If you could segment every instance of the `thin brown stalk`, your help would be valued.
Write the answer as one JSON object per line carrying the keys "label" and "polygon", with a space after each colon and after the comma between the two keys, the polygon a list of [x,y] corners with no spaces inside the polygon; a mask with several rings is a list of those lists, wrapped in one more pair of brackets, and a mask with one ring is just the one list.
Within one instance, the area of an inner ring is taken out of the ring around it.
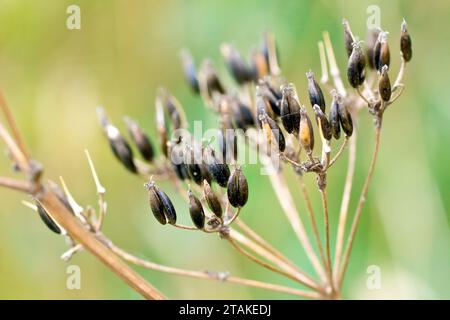
{"label": "thin brown stalk", "polygon": [[14,140],[10,135],[9,133],[1,123],[0,124],[0,137],[4,142],[12,158],[15,162],[22,172],[30,172],[30,165],[27,157],[18,146]]}
{"label": "thin brown stalk", "polygon": [[334,85],[339,94],[344,97],[348,94],[343,84],[342,80],[340,76],[340,72],[338,67],[337,64],[330,38],[329,33],[325,30],[323,33],[323,38],[326,51],[329,65],[330,67],[330,74],[332,77]]}
{"label": "thin brown stalk", "polygon": [[373,154],[366,179],[361,193],[355,215],[352,224],[349,236],[348,235],[347,246],[343,257],[342,266],[338,278],[338,288],[340,288],[348,265],[350,255],[355,237],[359,221],[369,188],[373,175],[378,155],[381,133],[381,117],[380,117],[376,126],[375,137],[375,141]]}
{"label": "thin brown stalk", "polygon": [[30,193],[32,190],[32,184],[26,181],[23,181],[10,178],[6,177],[0,177],[0,186],[17,191],[25,192],[26,193]]}
{"label": "thin brown stalk", "polygon": [[329,283],[329,284],[332,289],[333,285],[333,281],[331,262],[330,238],[329,231],[329,218],[328,207],[326,190],[324,189],[320,191],[322,202],[324,220],[325,234],[326,258],[326,267],[328,275]]}
{"label": "thin brown stalk", "polygon": [[209,272],[204,272],[171,267],[151,262],[132,255],[111,243],[108,244],[112,251],[125,260],[136,265],[149,269],[157,271],[175,275],[222,282],[233,283],[253,287],[289,294],[300,296],[307,298],[317,299],[321,297],[319,293],[306,291],[269,283],[248,279],[232,276],[225,273]]}
{"label": "thin brown stalk", "polygon": [[349,138],[350,137],[346,136],[344,141],[341,145],[338,151],[335,156],[331,159],[327,167],[328,168],[329,168],[339,159],[346,147],[348,143]]}
{"label": "thin brown stalk", "polygon": [[356,152],[357,132],[355,131],[350,139],[349,153],[347,171],[342,200],[339,217],[335,251],[335,255],[333,271],[333,275],[338,275],[339,268],[340,264],[344,241],[346,222],[348,214],[348,210],[350,199],[356,162]]}

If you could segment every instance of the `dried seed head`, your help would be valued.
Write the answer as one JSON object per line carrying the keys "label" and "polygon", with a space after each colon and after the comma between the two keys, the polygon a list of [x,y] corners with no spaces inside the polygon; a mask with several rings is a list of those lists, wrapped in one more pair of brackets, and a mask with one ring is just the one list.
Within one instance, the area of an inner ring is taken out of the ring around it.
{"label": "dried seed head", "polygon": [[376,45],[375,44],[374,57],[374,64],[376,68],[379,72],[381,72],[381,68],[386,64],[389,68],[390,62],[390,53],[389,46],[387,40],[387,38],[388,32],[384,32],[382,30],[379,34]]}
{"label": "dried seed head", "polygon": [[322,111],[318,105],[314,105],[313,107],[316,117],[316,121],[319,126],[320,131],[321,130],[323,136],[327,141],[331,140],[332,135],[332,131],[331,126],[326,116]]}
{"label": "dried seed head", "polygon": [[248,199],[248,184],[246,179],[240,168],[236,168],[230,177],[228,183],[227,190],[227,194],[229,202],[233,207],[243,207],[246,203]]}
{"label": "dried seed head", "polygon": [[378,28],[371,28],[373,29],[368,29],[366,40],[366,49],[367,61],[368,65],[371,69],[375,69],[374,60],[374,54],[375,48],[380,31],[380,29]]}
{"label": "dried seed head", "polygon": [[400,45],[401,51],[403,58],[406,62],[410,61],[412,57],[412,45],[411,38],[408,32],[407,28],[407,24],[404,18],[403,21],[401,25],[401,30]]}
{"label": "dried seed head", "polygon": [[344,36],[345,46],[348,58],[351,54],[353,50],[353,48],[352,44],[355,40],[351,31],[350,28],[348,21],[344,19],[343,21],[344,31]]}
{"label": "dried seed head", "polygon": [[213,191],[209,183],[205,180],[204,181],[204,187],[203,189],[204,197],[212,213],[216,216],[220,218],[222,217],[222,207],[218,197],[217,196]]}
{"label": "dried seed head", "polygon": [[280,114],[281,112],[281,120],[286,131],[291,134],[291,133],[298,134],[299,130],[300,116],[300,105],[298,99],[298,97],[293,84],[288,84],[281,87],[282,94],[281,107]]}
{"label": "dried seed head", "polygon": [[252,73],[253,71],[254,81],[256,81],[268,75],[269,71],[269,67],[267,63],[266,57],[265,57],[263,52],[256,49],[252,51],[251,58]]}
{"label": "dried seed head", "polygon": [[245,83],[253,80],[253,72],[233,45],[227,43],[223,43],[220,48],[222,54],[225,60],[227,68],[237,83],[241,85]]}
{"label": "dried seed head", "polygon": [[348,61],[347,72],[348,81],[352,87],[357,88],[364,82],[365,78],[365,57],[361,47],[361,42],[353,42],[353,50]]}
{"label": "dried seed head", "polygon": [[183,69],[185,77],[189,85],[193,92],[198,93],[199,93],[199,82],[198,82],[196,69],[193,58],[192,57],[188,50],[185,49],[181,51],[180,55]]}
{"label": "dried seed head", "polygon": [[219,161],[215,156],[212,151],[213,150],[209,150],[207,156],[207,160],[208,170],[210,174],[217,183],[222,187],[226,187],[227,185],[230,174],[230,171],[228,165],[223,161]]}
{"label": "dried seed head", "polygon": [[346,105],[343,103],[339,103],[339,108],[338,110],[340,123],[343,130],[346,135],[346,136],[350,137],[352,135],[353,131],[353,123],[352,118],[350,112],[348,112]]}
{"label": "dried seed head", "polygon": [[55,233],[60,234],[61,234],[62,230],[61,229],[51,216],[50,216],[46,210],[40,203],[36,201],[36,203],[37,211],[41,219],[48,228]]}
{"label": "dried seed head", "polygon": [[391,86],[388,74],[388,66],[384,65],[381,70],[381,74],[379,80],[379,91],[381,99],[386,102],[390,100],[391,96]]}
{"label": "dried seed head", "polygon": [[97,111],[100,123],[104,131],[109,142],[111,148],[113,152],[116,157],[129,171],[133,173],[137,173],[137,169],[134,162],[133,155],[132,151],[129,145],[123,137],[118,129],[110,123],[107,117],[105,112],[103,108],[98,108]]}
{"label": "dried seed head", "polygon": [[203,207],[200,201],[197,197],[195,197],[191,190],[188,191],[189,201],[189,210],[191,218],[193,223],[198,229],[202,229],[204,228],[205,220],[205,216],[204,212]]}
{"label": "dried seed head", "polygon": [[172,203],[168,196],[161,190],[157,187],[153,181],[148,182],[145,186],[149,193],[149,201],[152,212],[155,217],[160,223],[164,225],[168,222],[170,224],[175,224],[177,219],[176,212]]}
{"label": "dried seed head", "polygon": [[142,130],[137,123],[130,118],[125,116],[124,120],[128,128],[128,131],[131,139],[137,147],[139,151],[143,158],[149,162],[152,162],[154,157],[154,151],[153,146],[149,138]]}
{"label": "dried seed head", "polygon": [[322,112],[325,112],[325,101],[323,93],[318,83],[315,81],[313,72],[309,70],[306,74],[308,81],[308,89],[309,97],[311,104],[311,106],[317,105],[321,108]]}
{"label": "dried seed head", "polygon": [[300,142],[303,148],[309,153],[313,151],[314,145],[314,136],[312,124],[308,116],[304,107],[301,107],[300,112],[301,117],[300,122],[300,129],[299,136]]}
{"label": "dried seed head", "polygon": [[341,102],[341,98],[339,94],[334,89],[332,93],[333,97],[332,103],[330,108],[329,121],[331,127],[332,133],[335,139],[339,139],[340,137],[340,124],[339,113],[339,109]]}

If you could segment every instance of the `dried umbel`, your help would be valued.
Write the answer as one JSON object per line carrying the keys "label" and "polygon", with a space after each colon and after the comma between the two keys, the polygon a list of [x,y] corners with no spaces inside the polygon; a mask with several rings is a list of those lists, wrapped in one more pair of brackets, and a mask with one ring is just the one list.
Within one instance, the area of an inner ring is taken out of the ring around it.
{"label": "dried umbel", "polygon": [[150,183],[145,184],[146,189],[148,190],[149,200],[150,207],[153,214],[157,221],[164,225],[168,223],[173,225],[176,224],[177,217],[175,209],[169,197],[161,190],[157,187],[153,181],[148,182]]}
{"label": "dried umbel", "polygon": [[182,50],[180,55],[182,63],[184,74],[187,81],[189,85],[193,92],[198,93],[199,93],[199,83],[197,77],[197,73],[193,58],[192,57],[190,53],[186,50]]}
{"label": "dried umbel", "polygon": [[229,202],[232,206],[237,208],[242,207],[247,203],[249,193],[248,188],[248,184],[246,179],[241,169],[242,168],[236,168],[230,177],[228,183],[227,190],[227,194]]}
{"label": "dried umbel", "polygon": [[203,229],[205,224],[205,216],[204,212],[203,207],[200,200],[193,194],[191,190],[188,191],[189,203],[189,210],[192,222],[199,229]]}
{"label": "dried umbel", "polygon": [[348,61],[347,70],[347,77],[350,84],[353,88],[357,88],[362,85],[365,79],[365,68],[366,60],[361,46],[361,42],[357,41],[352,44],[353,48],[352,53]]}
{"label": "dried umbel", "polygon": [[41,219],[48,228],[53,232],[57,234],[61,234],[62,232],[61,228],[58,225],[45,209],[39,202],[36,202],[36,206],[38,214]]}
{"label": "dried umbel", "polygon": [[407,28],[407,24],[405,20],[403,18],[403,21],[401,25],[401,30],[400,45],[401,51],[403,58],[406,62],[410,61],[412,57],[412,45],[411,38],[408,32]]}
{"label": "dried umbel", "polygon": [[249,82],[253,80],[253,72],[237,50],[233,45],[227,43],[223,43],[220,48],[222,54],[225,60],[227,68],[235,80],[239,84],[243,84]]}
{"label": "dried umbel", "polygon": [[293,84],[288,84],[281,87],[282,94],[281,107],[281,120],[284,127],[288,133],[298,134],[299,130],[300,116],[300,104]]}
{"label": "dried umbel", "polygon": [[306,74],[308,81],[308,92],[311,105],[312,106],[317,105],[321,108],[322,112],[325,112],[325,101],[323,93],[319,85],[314,78],[314,75],[312,71],[310,71],[306,73]]}
{"label": "dried umbel", "polygon": [[317,124],[319,125],[319,129],[320,129],[323,136],[326,140],[331,140],[332,136],[332,131],[331,126],[326,116],[322,111],[318,105],[314,105],[313,108],[315,113],[316,119]]}
{"label": "dried umbel", "polygon": [[388,67],[389,66],[385,65],[382,67],[381,74],[379,80],[379,93],[382,100],[386,102],[390,100],[391,96],[391,86],[388,74]]}
{"label": "dried umbel", "polygon": [[300,112],[301,116],[300,125],[299,139],[302,147],[308,152],[306,153],[310,153],[313,151],[314,147],[314,136],[312,124],[308,116],[304,107],[301,107]]}
{"label": "dried umbel", "polygon": [[389,46],[387,41],[387,37],[388,33],[383,31],[382,30],[379,34],[377,42],[375,46],[374,53],[374,66],[380,73],[383,66],[386,65],[389,67],[390,63],[390,51]]}
{"label": "dried umbel", "polygon": [[154,149],[149,137],[147,136],[135,121],[128,117],[125,117],[124,120],[127,125],[129,134],[133,142],[137,147],[142,157],[148,162],[152,162],[154,157]]}
{"label": "dried umbel", "polygon": [[213,214],[219,218],[221,218],[223,212],[221,203],[217,195],[215,194],[210,185],[206,180],[204,180],[203,189],[203,191],[204,197],[207,203],[209,208]]}

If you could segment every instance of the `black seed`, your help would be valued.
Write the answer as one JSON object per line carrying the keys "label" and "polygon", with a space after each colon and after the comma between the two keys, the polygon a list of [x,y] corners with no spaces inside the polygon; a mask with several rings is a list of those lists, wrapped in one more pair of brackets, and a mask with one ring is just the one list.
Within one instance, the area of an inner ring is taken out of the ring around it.
{"label": "black seed", "polygon": [[223,159],[219,159],[224,163],[230,163],[237,159],[237,136],[231,122],[228,118],[223,118],[221,124],[221,129],[218,130],[218,138],[219,148],[221,152],[222,158]]}
{"label": "black seed", "polygon": [[374,55],[374,64],[376,68],[379,72],[381,72],[381,68],[386,64],[389,68],[390,62],[390,53],[389,46],[387,40],[387,33],[385,32],[380,32],[375,46]]}
{"label": "black seed", "polygon": [[204,181],[204,186],[203,193],[204,191],[204,196],[208,205],[208,206],[214,215],[218,217],[222,217],[222,207],[218,197],[217,196],[213,191],[209,183],[205,180]]}
{"label": "black seed", "polygon": [[198,93],[199,93],[199,84],[198,82],[196,68],[192,57],[190,53],[186,50],[182,50],[181,55],[182,64],[185,77],[189,85],[193,92]]}
{"label": "black seed", "polygon": [[192,221],[194,224],[198,229],[203,229],[205,222],[205,216],[204,212],[203,207],[199,199],[193,195],[193,194],[190,189],[188,193],[189,199],[189,210]]}
{"label": "black seed", "polygon": [[353,131],[353,123],[351,115],[348,111],[346,106],[344,103],[340,103],[338,111],[339,111],[339,118],[341,125],[342,128],[345,134],[350,137],[352,135]]}
{"label": "black seed", "polygon": [[367,34],[366,41],[366,53],[368,66],[372,69],[375,69],[374,60],[374,54],[375,48],[380,31],[380,29],[376,28],[371,28],[373,29],[369,29]]}
{"label": "black seed", "polygon": [[222,44],[220,49],[223,56],[225,60],[227,68],[237,83],[241,85],[245,83],[253,80],[253,75],[252,71],[235,47],[230,44],[225,43]]}
{"label": "black seed", "polygon": [[280,152],[284,152],[286,145],[285,139],[281,129],[275,121],[269,117],[266,117],[265,121],[266,121],[270,128],[271,132],[271,133],[275,139],[278,145],[278,148]]}
{"label": "black seed", "polygon": [[353,50],[351,55],[348,61],[347,72],[347,77],[349,82],[352,87],[357,88],[364,82],[365,78],[365,57],[363,52],[361,46],[360,42],[353,42]]}
{"label": "black seed", "polygon": [[137,173],[137,169],[134,162],[133,155],[132,151],[129,145],[120,133],[117,128],[111,125],[107,125],[107,136],[112,150],[117,159],[132,173]]}
{"label": "black seed", "polygon": [[240,168],[236,168],[230,177],[228,182],[227,193],[228,199],[230,204],[234,207],[243,207],[246,203],[248,199],[248,184],[246,179]]}
{"label": "black seed", "polygon": [[179,101],[172,95],[167,92],[163,93],[165,96],[165,107],[168,112],[169,117],[172,125],[173,130],[175,130],[179,129],[183,127],[183,124],[182,107]]}
{"label": "black seed", "polygon": [[299,136],[300,142],[303,148],[309,153],[313,151],[314,145],[314,136],[312,124],[306,112],[305,108],[302,107],[300,110],[301,117],[300,124],[300,129]]}
{"label": "black seed", "polygon": [[156,116],[156,123],[159,140],[160,148],[163,155],[167,158],[168,158],[168,142],[167,129],[166,127],[164,113],[163,100],[160,94],[157,94],[156,101],[155,100]]}
{"label": "black seed", "polygon": [[386,65],[382,67],[381,73],[379,81],[379,93],[382,100],[386,102],[390,100],[391,96],[391,86],[388,74],[388,65],[387,67]]}
{"label": "black seed", "polygon": [[319,127],[322,132],[324,138],[329,141],[332,137],[332,133],[331,126],[326,116],[322,111],[318,105],[314,105],[313,107],[316,117],[316,121],[319,125],[319,119],[320,121],[320,127]]}
{"label": "black seed", "polygon": [[41,219],[48,228],[55,233],[59,234],[61,233],[61,229],[60,228],[53,219],[48,213],[45,209],[40,203],[36,202],[37,210],[38,213]]}
{"label": "black seed", "polygon": [[295,89],[292,84],[282,86],[282,92],[283,96],[281,102],[281,120],[286,131],[291,134],[292,133],[298,134],[299,130],[300,118],[300,106]]}
{"label": "black seed", "polygon": [[317,82],[315,81],[313,72],[309,71],[306,75],[308,79],[308,92],[311,105],[312,106],[317,105],[321,108],[322,112],[325,112],[325,101],[322,90],[321,89]]}
{"label": "black seed", "polygon": [[151,182],[145,186],[148,190],[149,198],[149,202],[151,209],[152,212],[154,216],[157,220],[159,222],[164,226],[167,222],[166,216],[164,210],[164,206],[160,198],[158,190],[160,190],[153,184],[155,183]]}
{"label": "black seed", "polygon": [[210,97],[212,97],[214,92],[217,92],[221,94],[225,94],[225,90],[219,78],[217,73],[211,60],[205,60],[202,65],[201,71],[205,80],[206,84],[206,88]]}
{"label": "black seed", "polygon": [[403,20],[401,27],[400,47],[403,58],[406,62],[410,61],[412,57],[412,45],[411,38],[409,34],[407,29],[407,25],[405,20]]}
{"label": "black seed", "polygon": [[149,162],[152,162],[154,155],[154,149],[152,144],[149,138],[142,130],[135,121],[127,117],[125,119],[128,128],[129,134],[132,140],[137,147],[139,151],[143,158]]}
{"label": "black seed", "polygon": [[343,21],[344,29],[344,39],[347,55],[349,58],[351,54],[353,49],[352,44],[354,41],[352,33],[349,26],[348,21],[344,19]]}
{"label": "black seed", "polygon": [[211,175],[216,182],[222,187],[226,187],[227,185],[230,174],[230,171],[228,165],[223,161],[221,161],[215,157],[211,150],[207,156],[207,160],[208,170]]}
{"label": "black seed", "polygon": [[333,100],[330,109],[329,120],[331,127],[332,132],[335,139],[339,139],[340,137],[340,126],[339,111],[340,97],[336,91],[334,91],[333,94]]}

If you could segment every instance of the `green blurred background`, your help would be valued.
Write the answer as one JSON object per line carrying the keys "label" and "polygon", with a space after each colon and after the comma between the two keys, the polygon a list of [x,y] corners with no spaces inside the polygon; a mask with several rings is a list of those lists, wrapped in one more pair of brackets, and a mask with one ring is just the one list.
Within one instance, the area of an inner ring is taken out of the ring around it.
{"label": "green blurred background", "polygon": [[[55,180],[62,174],[80,203],[96,205],[97,198],[83,150],[89,148],[106,189],[109,208],[104,230],[118,245],[139,256],[164,264],[201,270],[228,270],[233,274],[287,285],[291,283],[241,258],[223,241],[214,235],[177,230],[157,224],[151,215],[141,180],[125,172],[112,156],[97,123],[95,107],[102,104],[116,124],[123,128],[121,118],[125,114],[135,117],[154,139],[154,99],[157,86],[165,85],[180,99],[186,110],[189,121],[204,120],[208,128],[216,124],[216,117],[204,109],[199,99],[191,94],[183,79],[178,56],[180,48],[189,47],[197,61],[204,57],[212,57],[221,71],[225,71],[218,47],[222,41],[231,41],[246,55],[258,44],[263,31],[270,30],[276,34],[281,57],[281,66],[288,79],[296,84],[303,101],[306,94],[305,72],[310,69],[320,72],[317,44],[323,30],[330,32],[340,67],[345,69],[346,61],[342,38],[341,18],[348,18],[355,34],[364,39],[368,4],[380,5],[382,28],[390,31],[393,74],[399,68],[398,41],[401,18],[406,17],[413,42],[413,60],[408,66],[405,79],[406,89],[398,103],[386,114],[378,166],[361,222],[344,287],[344,298],[450,298],[449,169],[450,157],[448,67],[448,18],[450,14],[450,1],[218,1],[58,1],[2,0],[0,6],[0,82],[34,157],[45,164],[46,177]],[[63,239],[49,232],[34,213],[19,203],[25,196],[0,189],[0,298],[65,299],[141,298],[87,252],[77,254],[68,265],[58,258],[67,248]],[[280,209],[267,178],[259,174],[259,167],[248,165],[245,170],[250,186],[250,200],[240,216],[308,272],[313,271]],[[182,278],[140,269],[145,277],[171,298],[222,298],[293,298],[289,296],[234,285]],[[351,204],[352,213],[366,172],[371,153],[373,133],[371,121],[366,112],[361,112],[355,190]],[[346,166],[346,155],[332,171],[329,177],[332,235],[334,240]],[[66,269],[69,264],[80,265],[82,274],[81,290],[66,290]],[[81,7],[81,30],[68,30],[66,7],[75,3]],[[366,268],[374,264],[381,268],[382,281],[380,290],[368,290]],[[162,187],[171,194],[183,221],[188,223],[187,207],[166,183]],[[5,157],[0,157],[0,175],[11,175],[10,164]],[[320,208],[318,194],[313,191],[313,200],[318,214]],[[295,197],[303,218],[306,214],[300,197]],[[287,175],[294,192],[298,195],[293,175]],[[307,182],[313,189],[315,180],[308,176]]]}

